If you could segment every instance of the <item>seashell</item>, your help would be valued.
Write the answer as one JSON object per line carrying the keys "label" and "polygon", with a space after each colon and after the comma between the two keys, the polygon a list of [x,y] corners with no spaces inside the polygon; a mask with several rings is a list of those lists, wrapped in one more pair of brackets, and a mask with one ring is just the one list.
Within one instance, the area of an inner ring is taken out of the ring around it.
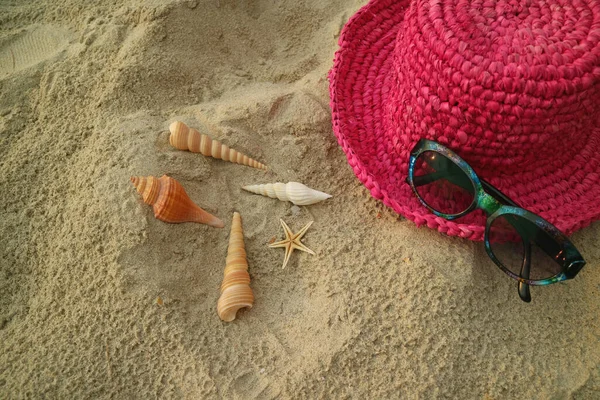
{"label": "seashell", "polygon": [[131,181],[141,195],[145,203],[153,206],[154,214],[156,218],[165,222],[173,223],[192,222],[202,223],[215,227],[220,228],[224,227],[224,223],[218,218],[207,212],[198,206],[189,198],[182,185],[173,178],[163,175],[160,179],[152,176],[144,177],[130,177]]}
{"label": "seashell", "polygon": [[253,306],[254,296],[250,285],[250,277],[247,271],[248,267],[243,235],[241,216],[238,212],[234,212],[230,236],[223,281],[220,288],[221,294],[217,304],[217,312],[222,321],[230,322],[234,320],[239,309],[246,307],[250,308]]}
{"label": "seashell", "polygon": [[215,158],[256,168],[266,170],[267,168],[265,165],[223,144],[219,141],[211,139],[208,135],[203,134],[179,121],[175,121],[170,125],[169,129],[171,133],[169,139],[171,145],[180,150],[188,150],[195,153],[201,153],[206,156],[210,156]]}
{"label": "seashell", "polygon": [[243,189],[250,192],[273,198],[277,198],[282,201],[289,201],[296,205],[307,205],[314,204],[332,197],[331,195],[310,188],[301,183],[295,182],[290,182],[286,184],[278,182],[278,183],[244,186]]}

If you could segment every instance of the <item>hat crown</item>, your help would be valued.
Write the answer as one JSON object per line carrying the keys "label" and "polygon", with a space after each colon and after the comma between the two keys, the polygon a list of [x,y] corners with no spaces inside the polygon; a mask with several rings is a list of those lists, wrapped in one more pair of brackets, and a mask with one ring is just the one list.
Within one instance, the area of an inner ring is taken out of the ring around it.
{"label": "hat crown", "polygon": [[501,167],[501,172],[509,174],[541,167],[550,160],[554,163],[575,156],[593,127],[597,125],[600,100],[599,82],[600,74],[600,6],[594,2],[577,1],[566,4],[550,1],[419,0],[411,2],[397,37],[395,48],[389,100],[384,115],[398,136],[394,141],[397,152],[407,152],[418,139],[425,137],[457,149],[464,158],[485,175],[487,171]]}

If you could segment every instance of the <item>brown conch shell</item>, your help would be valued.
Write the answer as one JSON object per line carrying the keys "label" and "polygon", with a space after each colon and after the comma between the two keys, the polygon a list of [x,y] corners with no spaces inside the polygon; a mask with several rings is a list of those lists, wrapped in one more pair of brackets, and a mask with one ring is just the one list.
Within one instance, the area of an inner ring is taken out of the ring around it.
{"label": "brown conch shell", "polygon": [[248,265],[244,243],[241,217],[238,212],[234,212],[230,236],[223,281],[220,289],[221,295],[217,304],[217,312],[220,318],[224,321],[229,322],[234,320],[239,309],[246,307],[250,308],[253,306],[254,298],[253,292],[249,285],[250,281],[250,277],[248,273]]}
{"label": "brown conch shell", "polygon": [[220,228],[224,227],[224,223],[218,218],[207,212],[198,206],[189,198],[182,185],[173,178],[163,175],[160,179],[152,176],[144,177],[130,177],[131,181],[141,195],[145,203],[153,206],[154,214],[156,218],[165,222],[173,223],[194,222],[205,224],[215,227]]}
{"label": "brown conch shell", "polygon": [[266,170],[268,168],[265,165],[227,146],[216,140],[211,139],[208,135],[203,134],[194,129],[189,127],[181,121],[175,121],[170,125],[169,129],[171,133],[169,139],[170,144],[174,147],[180,150],[188,150],[195,153],[200,153],[204,155],[231,162],[249,166],[260,169]]}

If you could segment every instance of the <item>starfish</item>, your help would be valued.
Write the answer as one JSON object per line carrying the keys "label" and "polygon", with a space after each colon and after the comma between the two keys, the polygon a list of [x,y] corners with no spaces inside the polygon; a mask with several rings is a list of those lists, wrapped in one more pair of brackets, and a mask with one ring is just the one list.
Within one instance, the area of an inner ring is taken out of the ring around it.
{"label": "starfish", "polygon": [[310,249],[303,244],[302,244],[300,240],[314,221],[309,222],[308,224],[301,229],[298,233],[294,234],[285,222],[281,218],[280,220],[281,224],[284,230],[286,238],[283,240],[269,244],[268,246],[272,248],[277,248],[281,247],[285,248],[285,256],[282,270],[285,268],[294,249],[302,250],[315,256],[315,252]]}

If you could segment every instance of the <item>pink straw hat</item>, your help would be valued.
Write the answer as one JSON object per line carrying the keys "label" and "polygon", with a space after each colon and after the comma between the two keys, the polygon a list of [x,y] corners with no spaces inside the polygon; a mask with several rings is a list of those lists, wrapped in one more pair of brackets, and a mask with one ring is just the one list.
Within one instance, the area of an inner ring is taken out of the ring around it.
{"label": "pink straw hat", "polygon": [[410,149],[422,138],[434,140],[452,149],[473,167],[477,174],[499,189],[523,207],[541,216],[568,235],[600,218],[600,3],[594,1],[440,0],[373,0],[350,19],[341,34],[333,68],[329,74],[333,129],[354,172],[375,197],[418,225],[424,224],[450,235],[482,241],[486,217],[479,210],[452,222],[431,214],[419,201],[406,182]]}

